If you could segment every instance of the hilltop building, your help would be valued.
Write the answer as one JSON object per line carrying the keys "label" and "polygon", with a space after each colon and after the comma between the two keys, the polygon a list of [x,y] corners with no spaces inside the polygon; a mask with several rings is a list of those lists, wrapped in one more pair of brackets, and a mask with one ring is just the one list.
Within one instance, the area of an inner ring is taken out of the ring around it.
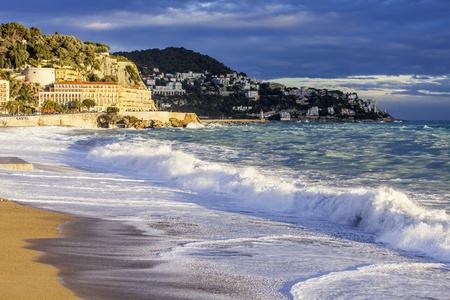
{"label": "hilltop building", "polygon": [[49,91],[39,92],[39,105],[41,108],[45,101],[53,101],[58,103],[63,106],[71,107],[76,100],[82,102],[83,100],[90,99],[96,102],[95,111],[106,111],[108,107],[117,107],[122,111],[151,111],[157,109],[152,99],[150,90],[137,87],[130,88],[126,88],[115,82],[98,82],[66,81],[54,83],[50,88]]}

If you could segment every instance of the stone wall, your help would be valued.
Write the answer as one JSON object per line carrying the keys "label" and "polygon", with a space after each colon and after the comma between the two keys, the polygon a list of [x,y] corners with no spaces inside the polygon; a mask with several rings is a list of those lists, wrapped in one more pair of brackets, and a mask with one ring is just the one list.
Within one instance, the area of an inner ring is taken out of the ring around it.
{"label": "stone wall", "polygon": [[[44,126],[68,126],[88,128],[98,128],[98,117],[104,113],[77,113],[75,114],[56,114],[42,115],[24,116],[0,117],[0,127],[21,127]],[[120,112],[119,114],[126,116],[134,116],[141,120],[157,120],[163,123],[170,123],[170,119],[175,118],[183,121],[187,115],[191,117],[192,122],[201,122],[195,114],[170,112],[164,111],[156,111],[154,112]]]}

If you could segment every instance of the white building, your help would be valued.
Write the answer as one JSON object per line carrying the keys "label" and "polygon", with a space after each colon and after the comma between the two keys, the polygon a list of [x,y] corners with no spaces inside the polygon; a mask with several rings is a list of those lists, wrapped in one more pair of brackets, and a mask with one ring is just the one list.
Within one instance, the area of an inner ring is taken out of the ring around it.
{"label": "white building", "polygon": [[167,86],[155,86],[152,91],[154,95],[174,96],[175,95],[184,95],[186,92],[186,90],[182,89],[182,83],[178,82],[170,82],[165,85]]}
{"label": "white building", "polygon": [[39,67],[35,68],[33,67],[29,67],[23,71],[23,75],[25,75],[26,81],[36,84],[38,84],[42,87],[48,86],[54,83],[55,83],[55,68],[43,68]]}
{"label": "white building", "polygon": [[250,91],[250,90],[245,93],[246,98],[258,100],[256,99],[259,99],[259,92],[257,91]]}
{"label": "white building", "polygon": [[327,110],[328,114],[333,115],[335,114],[335,111],[333,107],[328,107]]}
{"label": "white building", "polygon": [[291,116],[290,113],[286,112],[280,112],[280,121],[289,121],[291,120]]}
{"label": "white building", "polygon": [[306,113],[307,116],[319,116],[319,108],[317,106],[313,106],[315,107],[312,107],[309,109],[308,110]]}

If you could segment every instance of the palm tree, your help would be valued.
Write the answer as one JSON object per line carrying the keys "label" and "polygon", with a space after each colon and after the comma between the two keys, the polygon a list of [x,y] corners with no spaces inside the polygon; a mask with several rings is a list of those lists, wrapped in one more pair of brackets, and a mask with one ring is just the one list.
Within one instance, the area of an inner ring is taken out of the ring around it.
{"label": "palm tree", "polygon": [[4,106],[9,113],[13,115],[17,110],[19,106],[19,103],[17,101],[13,100],[6,102]]}
{"label": "palm tree", "polygon": [[77,112],[79,112],[81,108],[82,106],[83,108],[83,104],[82,102],[78,100],[75,100],[71,102],[71,107],[76,108],[77,110]]}
{"label": "palm tree", "polygon": [[44,102],[42,108],[43,110],[48,112],[53,111],[54,111],[55,105],[56,103],[54,101],[48,100]]}

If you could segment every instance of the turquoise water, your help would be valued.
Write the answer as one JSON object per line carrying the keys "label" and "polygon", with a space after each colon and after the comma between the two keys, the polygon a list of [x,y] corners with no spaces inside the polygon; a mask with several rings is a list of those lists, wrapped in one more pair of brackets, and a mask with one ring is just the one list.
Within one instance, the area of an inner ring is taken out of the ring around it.
{"label": "turquoise water", "polygon": [[[450,122],[431,122],[417,121],[401,123],[275,123],[260,125],[215,125],[195,130],[166,129],[120,133],[131,138],[153,139],[170,142],[173,149],[177,149],[193,154],[200,159],[244,166],[257,166],[269,170],[284,171],[288,176],[295,177],[300,176],[309,183],[317,182],[343,186],[384,186],[402,189],[411,194],[415,194],[418,200],[427,201],[429,197],[448,207],[450,196]],[[432,205],[437,203],[428,202]]]}

